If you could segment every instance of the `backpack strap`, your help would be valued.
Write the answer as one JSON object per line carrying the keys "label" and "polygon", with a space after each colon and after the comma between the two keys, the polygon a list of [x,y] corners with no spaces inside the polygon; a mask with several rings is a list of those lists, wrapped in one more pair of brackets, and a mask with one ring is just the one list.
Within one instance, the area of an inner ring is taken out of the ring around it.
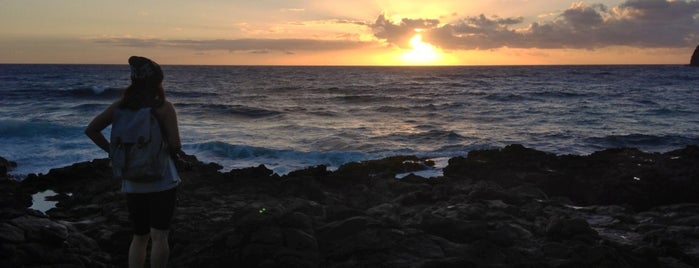
{"label": "backpack strap", "polygon": [[[163,106],[164,102],[165,101],[159,101],[149,109],[153,117],[157,120],[159,129],[161,134],[162,140],[167,146],[168,142],[168,137],[166,132],[164,129],[163,124],[163,120],[161,120],[160,116],[157,111],[157,110]],[[167,148],[168,154],[172,156],[173,152],[171,150],[168,146],[164,147]]]}
{"label": "backpack strap", "polygon": [[[165,131],[164,130],[162,122],[158,113],[157,114],[157,109],[159,109],[164,105],[164,101],[160,100],[154,104],[151,108],[151,112],[156,119],[158,120],[158,124],[160,128],[162,140],[166,143],[168,143],[168,137]],[[181,160],[181,157],[187,154],[180,149],[176,151],[173,151],[171,147],[170,149],[168,146],[168,152],[170,156],[173,160]]]}
{"label": "backpack strap", "polygon": [[163,128],[163,124],[159,114],[158,115],[157,109],[163,106],[161,104],[159,107],[155,107],[155,106],[150,108],[150,112],[153,117],[157,120],[160,131],[163,138],[163,140],[167,140],[167,136]]}

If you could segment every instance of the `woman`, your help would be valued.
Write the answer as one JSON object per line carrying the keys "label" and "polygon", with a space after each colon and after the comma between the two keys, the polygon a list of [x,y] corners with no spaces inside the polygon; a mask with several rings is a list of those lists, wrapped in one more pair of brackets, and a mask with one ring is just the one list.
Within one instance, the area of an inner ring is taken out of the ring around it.
{"label": "woman", "polygon": [[121,109],[128,109],[135,110],[152,107],[157,118],[171,156],[162,172],[162,179],[154,182],[140,183],[122,179],[121,191],[126,194],[129,217],[133,224],[133,236],[129,251],[129,267],[143,267],[145,261],[148,241],[152,239],[151,256],[151,267],[166,267],[169,255],[168,235],[171,221],[174,211],[176,196],[176,188],[181,182],[172,158],[179,159],[181,148],[176,112],[173,104],[166,100],[162,83],[164,77],[160,66],[148,58],[133,56],[128,59],[131,70],[131,85],[125,90],[121,99],[115,102],[91,121],[85,130],[85,134],[98,146],[109,153],[110,149],[110,143],[101,132],[105,128],[113,123],[114,113]]}

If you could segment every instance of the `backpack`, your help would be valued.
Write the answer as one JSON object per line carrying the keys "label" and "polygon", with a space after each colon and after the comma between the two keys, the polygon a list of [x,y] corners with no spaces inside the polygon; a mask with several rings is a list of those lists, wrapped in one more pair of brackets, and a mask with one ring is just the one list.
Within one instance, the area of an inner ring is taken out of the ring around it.
{"label": "backpack", "polygon": [[132,181],[142,183],[153,182],[161,180],[163,172],[169,160],[169,155],[167,151],[157,117],[153,108],[148,107],[136,110],[126,109],[115,109],[113,113],[113,119],[110,140],[110,154],[112,161],[112,169],[114,178]]}

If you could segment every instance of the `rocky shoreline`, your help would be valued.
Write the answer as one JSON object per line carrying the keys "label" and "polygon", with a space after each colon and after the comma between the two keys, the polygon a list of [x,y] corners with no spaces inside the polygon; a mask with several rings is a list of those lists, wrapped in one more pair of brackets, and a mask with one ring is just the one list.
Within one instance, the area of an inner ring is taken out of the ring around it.
{"label": "rocky shoreline", "polygon": [[[603,150],[587,156],[555,155],[511,144],[503,149],[474,151],[467,156],[450,159],[442,177],[427,179],[413,175],[397,180],[395,174],[420,170],[430,166],[430,161],[409,156],[346,164],[333,172],[323,166],[311,167],[280,176],[263,166],[224,171],[215,163],[202,163],[189,155],[192,166],[180,171],[184,181],[178,190],[178,204],[170,238],[172,267],[676,267],[698,267],[699,261],[699,147],[692,146],[666,153],[648,153],[629,148]],[[48,174],[30,175],[22,183],[6,178],[12,163],[0,158],[0,186],[2,190],[0,213],[0,267],[60,266],[65,267],[124,267],[131,236],[124,198],[118,191],[119,183],[111,179],[107,160],[100,159],[51,170]],[[50,198],[59,203],[44,214],[31,208],[31,195],[48,189],[58,194]]]}

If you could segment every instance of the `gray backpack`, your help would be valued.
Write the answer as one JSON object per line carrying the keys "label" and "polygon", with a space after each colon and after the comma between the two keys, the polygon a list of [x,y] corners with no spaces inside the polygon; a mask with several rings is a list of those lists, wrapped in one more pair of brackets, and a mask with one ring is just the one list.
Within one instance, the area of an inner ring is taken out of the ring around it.
{"label": "gray backpack", "polygon": [[153,109],[149,107],[137,110],[123,109],[115,109],[113,113],[113,119],[110,140],[110,153],[114,178],[127,180],[142,183],[153,182],[161,180],[163,172],[169,160],[169,158],[159,124],[158,120]]}

